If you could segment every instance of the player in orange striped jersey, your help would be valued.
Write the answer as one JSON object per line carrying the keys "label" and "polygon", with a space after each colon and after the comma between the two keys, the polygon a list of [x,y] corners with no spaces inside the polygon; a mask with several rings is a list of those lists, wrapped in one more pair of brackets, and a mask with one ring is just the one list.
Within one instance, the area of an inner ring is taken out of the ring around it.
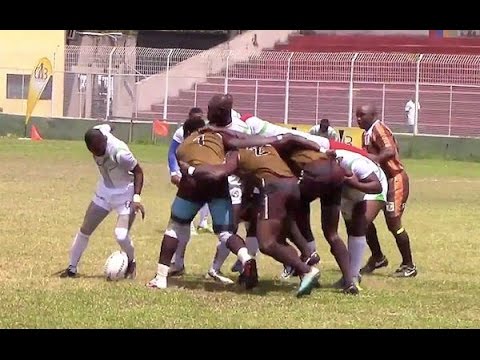
{"label": "player in orange striped jersey", "polygon": [[[368,151],[370,159],[378,163],[387,176],[388,184],[387,202],[384,211],[386,221],[388,228],[395,238],[397,245],[402,256],[402,262],[399,268],[395,271],[394,276],[399,277],[413,277],[417,275],[417,269],[412,259],[409,236],[402,224],[401,220],[409,194],[409,178],[399,157],[399,148],[393,133],[383,122],[378,119],[376,108],[370,104],[356,108],[356,115],[359,127],[365,130],[363,141],[363,147]],[[373,254],[362,269],[362,273],[370,273],[377,269],[388,265],[388,261],[381,250],[374,224],[372,222],[367,233],[367,242]]]}

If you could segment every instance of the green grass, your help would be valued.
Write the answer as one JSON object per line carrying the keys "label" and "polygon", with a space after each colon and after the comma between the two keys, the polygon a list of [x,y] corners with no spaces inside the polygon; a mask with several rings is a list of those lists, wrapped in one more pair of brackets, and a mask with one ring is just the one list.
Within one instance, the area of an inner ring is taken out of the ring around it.
{"label": "green grass", "polygon": [[[364,291],[359,297],[345,296],[327,286],[339,278],[340,274],[320,231],[318,203],[314,205],[313,226],[322,259],[322,288],[302,299],[295,299],[296,280],[278,281],[281,266],[263,255],[259,258],[260,286],[249,294],[237,287],[224,287],[203,278],[214,253],[216,241],[212,235],[194,236],[187,250],[186,264],[188,273],[184,278],[173,281],[171,288],[165,291],[152,291],[144,285],[155,274],[160,242],[169,216],[169,208],[175,189],[169,182],[165,146],[133,145],[132,149],[143,164],[145,172],[145,189],[142,197],[147,211],[146,220],[135,223],[133,233],[138,261],[138,275],[136,281],[106,282],[102,276],[103,264],[110,253],[118,248],[113,236],[114,217],[109,217],[93,236],[82,260],[80,270],[83,277],[76,279],[60,279],[51,275],[67,265],[69,248],[94,190],[97,179],[97,170],[82,142],[50,141],[36,143],[0,139],[3,169],[0,174],[0,192],[2,196],[0,276],[0,327],[5,328],[237,328],[454,328],[463,327],[478,328],[480,324],[478,293],[480,278],[477,223],[480,212],[480,164],[431,160],[405,160],[411,181],[411,195],[403,222],[411,237],[414,257],[419,269],[419,277],[412,279],[394,279],[390,275],[401,260],[393,238],[386,230],[383,219],[377,219],[380,239],[391,265],[364,279]],[[234,259],[231,255],[224,267],[226,274]]]}

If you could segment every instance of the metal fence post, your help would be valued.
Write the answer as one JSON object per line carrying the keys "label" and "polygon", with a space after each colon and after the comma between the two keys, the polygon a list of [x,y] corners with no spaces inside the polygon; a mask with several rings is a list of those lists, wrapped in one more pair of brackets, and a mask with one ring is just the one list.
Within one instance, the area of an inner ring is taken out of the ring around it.
{"label": "metal fence post", "polygon": [[382,116],[381,121],[385,121],[385,106],[386,90],[386,86],[384,82],[382,89]]}
{"label": "metal fence post", "polygon": [[420,54],[420,55],[417,61],[416,68],[416,74],[415,95],[415,108],[414,129],[414,135],[418,135],[418,112],[419,96],[419,92],[420,72],[420,63],[424,55],[425,54]]}
{"label": "metal fence post", "polygon": [[169,77],[170,59],[173,52],[173,49],[170,49],[167,59],[166,71],[165,76],[165,90],[164,99],[163,118],[167,120],[168,110],[168,99],[169,81]]}
{"label": "metal fence post", "polygon": [[257,116],[258,99],[258,80],[256,80],[255,83],[255,91],[254,108],[254,116]]}
{"label": "metal fence post", "polygon": [[318,120],[319,104],[318,105],[319,99],[319,83],[317,80],[316,95],[316,101],[315,118],[315,125],[318,125]]}
{"label": "metal fence post", "polygon": [[199,83],[195,82],[194,89],[194,105],[192,106],[197,107],[197,88],[198,84]]}
{"label": "metal fence post", "polygon": [[228,92],[228,82],[229,76],[228,78],[229,68],[229,59],[231,55],[232,50],[229,50],[229,52],[227,56],[226,63],[225,81],[224,84],[224,94],[227,94]]}
{"label": "metal fence post", "polygon": [[448,136],[451,136],[451,120],[452,110],[453,92],[453,85],[450,85],[450,89],[449,106],[449,110],[448,127]]}
{"label": "metal fence post", "polygon": [[112,94],[112,89],[113,85],[112,80],[112,69],[113,55],[116,50],[116,47],[113,47],[113,48],[109,55],[108,77],[107,96],[107,102],[105,120],[108,121],[110,116],[110,111],[112,99],[111,100]]}
{"label": "metal fence post", "polygon": [[284,120],[284,124],[288,124],[289,101],[289,88],[290,76],[290,72],[291,60],[294,54],[293,51],[288,58],[287,69],[286,79],[285,94],[285,107]]}
{"label": "metal fence post", "polygon": [[359,54],[360,53],[355,53],[352,59],[351,64],[350,74],[349,95],[349,106],[348,123],[348,127],[352,127],[353,104],[353,95],[354,75],[354,63]]}

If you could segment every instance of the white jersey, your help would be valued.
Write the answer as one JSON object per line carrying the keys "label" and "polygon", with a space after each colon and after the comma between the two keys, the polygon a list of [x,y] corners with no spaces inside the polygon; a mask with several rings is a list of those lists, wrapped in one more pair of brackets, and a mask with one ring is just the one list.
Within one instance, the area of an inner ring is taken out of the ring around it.
{"label": "white jersey", "polygon": [[[405,107],[405,111],[407,118],[408,125],[414,125],[415,121],[415,117],[416,107],[415,102],[411,100],[410,100],[406,103]],[[420,104],[418,104],[418,110],[420,110]]]}
{"label": "white jersey", "polygon": [[335,150],[336,155],[342,168],[351,172],[360,180],[367,178],[372,173],[376,175],[382,186],[382,191],[378,194],[366,194],[358,190],[346,186],[341,196],[353,201],[368,200],[378,200],[385,201],[388,186],[386,176],[379,166],[366,157],[360,154],[346,150],[338,149],[340,150]]}
{"label": "white jersey", "polygon": [[339,141],[339,138],[335,130],[332,126],[328,126],[327,130],[326,132],[322,132],[320,126],[321,125],[314,125],[309,131],[310,134],[335,140]]}
{"label": "white jersey", "polygon": [[253,116],[245,120],[245,122],[248,126],[250,128],[251,134],[256,135],[264,136],[266,137],[271,136],[275,136],[288,133],[294,134],[305,138],[318,144],[322,148],[327,150],[330,148],[330,144],[329,139],[324,138],[319,136],[313,135],[307,133],[281,126],[270,123],[255,116]]}
{"label": "white jersey", "polygon": [[133,185],[133,174],[131,173],[138,163],[136,159],[126,144],[122,141],[111,134],[107,128],[94,127],[99,129],[107,138],[107,143],[105,155],[99,157],[93,156],[94,160],[98,167],[101,177],[98,185],[100,189],[108,189],[110,193],[123,193],[130,187]]}

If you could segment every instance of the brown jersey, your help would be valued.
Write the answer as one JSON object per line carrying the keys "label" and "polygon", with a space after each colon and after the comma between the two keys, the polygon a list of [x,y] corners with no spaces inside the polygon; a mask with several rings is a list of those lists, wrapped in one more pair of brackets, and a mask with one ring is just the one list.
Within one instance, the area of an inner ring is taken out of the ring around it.
{"label": "brown jersey", "polygon": [[258,147],[253,147],[246,149],[239,149],[239,169],[241,174],[252,174],[259,180],[264,179],[285,178],[294,177],[294,175],[288,166],[283,160],[273,146],[269,145]]}
{"label": "brown jersey", "polygon": [[395,156],[380,164],[380,166],[389,179],[400,173],[404,170],[403,164],[400,161],[398,144],[391,130],[378,119],[364,134],[363,139],[363,146],[368,152],[376,155],[379,154],[382,149],[387,148],[393,148],[395,152]]}
{"label": "brown jersey", "polygon": [[200,135],[198,132],[194,132],[184,140],[184,141],[177,149],[176,154],[178,161],[183,161],[193,166],[205,164],[214,165],[222,164],[225,159],[225,150],[222,135],[212,132],[208,132]]}

